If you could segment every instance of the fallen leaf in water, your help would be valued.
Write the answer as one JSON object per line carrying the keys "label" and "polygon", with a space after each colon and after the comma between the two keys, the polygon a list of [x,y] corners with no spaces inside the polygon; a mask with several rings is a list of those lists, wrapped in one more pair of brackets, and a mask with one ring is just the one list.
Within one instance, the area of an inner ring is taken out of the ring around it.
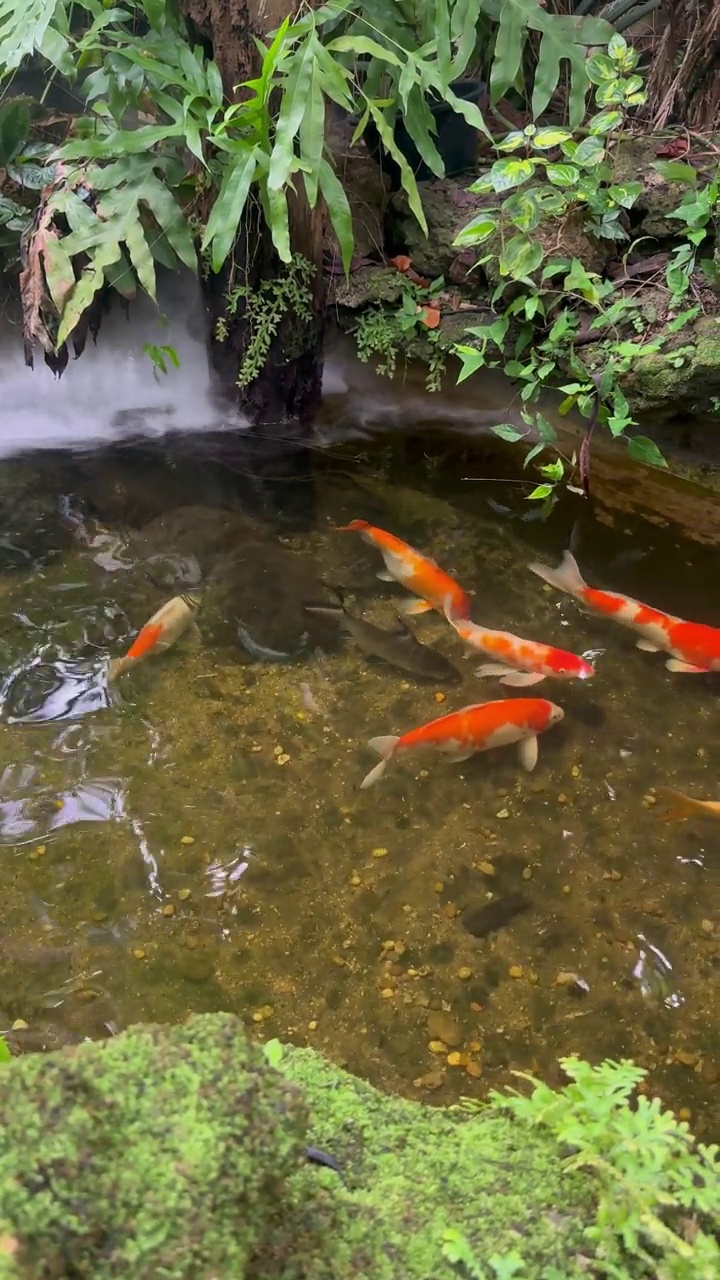
{"label": "fallen leaf in water", "polygon": [[393,266],[400,272],[404,274],[407,273],[411,266],[411,259],[405,255],[399,255],[392,258],[388,259],[388,264]]}
{"label": "fallen leaf in water", "polygon": [[422,324],[429,329],[433,329],[437,328],[440,322],[440,312],[437,308],[428,306],[423,307],[419,306],[417,310],[421,313],[420,318]]}

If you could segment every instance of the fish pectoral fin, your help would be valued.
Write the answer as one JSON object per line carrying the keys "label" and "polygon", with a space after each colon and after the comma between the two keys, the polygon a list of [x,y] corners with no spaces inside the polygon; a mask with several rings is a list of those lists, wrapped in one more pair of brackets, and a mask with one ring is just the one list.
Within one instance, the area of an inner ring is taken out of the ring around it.
{"label": "fish pectoral fin", "polygon": [[695,673],[707,673],[709,669],[704,667],[700,667],[674,658],[669,658],[665,664],[666,668],[672,672]]}
{"label": "fish pectoral fin", "polygon": [[659,646],[645,638],[642,637],[636,641],[636,648],[643,651],[655,653],[660,651]]}
{"label": "fish pectoral fin", "polygon": [[396,580],[393,574],[387,570],[383,570],[378,572],[376,576],[378,580],[385,582],[395,582]]}
{"label": "fish pectoral fin", "polygon": [[533,771],[537,763],[538,757],[538,740],[535,734],[521,741],[519,745],[519,750],[520,760],[522,764],[527,771]]}
{"label": "fish pectoral fin", "polygon": [[504,664],[496,663],[487,663],[477,667],[474,673],[478,678],[483,678],[491,676],[504,676],[512,673],[513,669]]}
{"label": "fish pectoral fin", "polygon": [[433,606],[430,602],[419,599],[411,598],[404,602],[401,606],[402,613],[409,616],[416,616],[432,610]]}
{"label": "fish pectoral fin", "polygon": [[501,678],[500,683],[507,686],[516,687],[528,687],[537,684],[546,678],[542,673],[519,672],[513,671]]}

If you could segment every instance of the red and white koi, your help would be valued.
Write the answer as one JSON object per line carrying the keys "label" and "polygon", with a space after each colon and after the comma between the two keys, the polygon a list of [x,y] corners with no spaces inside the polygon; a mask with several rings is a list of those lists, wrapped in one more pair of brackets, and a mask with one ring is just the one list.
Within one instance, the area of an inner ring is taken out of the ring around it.
{"label": "red and white koi", "polygon": [[188,593],[174,597],[160,608],[141,629],[132,645],[124,656],[111,660],[108,666],[108,682],[113,681],[145,657],[167,651],[194,622],[196,613],[200,605],[200,596],[196,593]]}
{"label": "red and white koi", "polygon": [[446,618],[457,634],[468,646],[500,661],[484,664],[477,668],[475,674],[479,677],[499,676],[501,684],[513,687],[531,687],[548,677],[585,680],[596,674],[593,665],[584,658],[567,651],[542,643],[524,639],[508,632],[487,629],[467,619],[457,619],[452,614],[448,600],[445,609]]}
{"label": "red and white koi", "polygon": [[534,769],[538,756],[538,735],[563,719],[565,711],[548,700],[536,698],[517,698],[471,705],[430,721],[399,736],[384,736],[373,738],[367,744],[383,758],[367,775],[361,785],[361,789],[367,789],[381,778],[390,760],[400,754],[420,748],[433,748],[446,756],[450,763],[461,763],[477,753],[519,742],[520,760],[528,772]]}
{"label": "red and white koi", "polygon": [[376,547],[383,557],[387,569],[376,576],[383,581],[396,581],[422,599],[409,601],[400,607],[406,615],[418,615],[433,609],[443,613],[445,599],[450,597],[453,614],[460,618],[469,617],[470,599],[468,595],[451,576],[441,569],[435,561],[416,550],[398,537],[363,520],[356,519],[344,526],[335,526],[336,531],[358,531],[364,541]]}
{"label": "red and white koi", "polygon": [[690,622],[651,607],[628,596],[589,587],[582,578],[576,560],[570,552],[566,551],[559,566],[555,569],[537,562],[528,566],[531,570],[551,585],[577,599],[594,612],[614,620],[627,628],[641,633],[635,647],[645,651],[671,654],[665,664],[667,669],[674,672],[701,673],[720,670],[720,629],[705,624]]}

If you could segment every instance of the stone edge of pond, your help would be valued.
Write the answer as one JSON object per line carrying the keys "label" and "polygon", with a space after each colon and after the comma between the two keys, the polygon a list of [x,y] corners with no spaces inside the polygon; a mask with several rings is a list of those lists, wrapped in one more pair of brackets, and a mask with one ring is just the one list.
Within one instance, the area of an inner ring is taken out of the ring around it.
{"label": "stone edge of pond", "polygon": [[[479,1264],[515,1249],[525,1261],[524,1280],[537,1280],[548,1267],[570,1274],[592,1211],[588,1181],[564,1171],[553,1139],[493,1110],[472,1117],[385,1095],[309,1050],[283,1046],[277,1072],[232,1014],[195,1015],[180,1027],[137,1026],[105,1042],[86,1042],[73,1049],[18,1057],[4,1068],[0,1098],[0,1277],[4,1280],[36,1280],[37,1275],[76,1274],[106,1280],[122,1275],[144,1280],[161,1274],[173,1280],[211,1274],[221,1280],[353,1280],[366,1276],[378,1280],[449,1280],[458,1273],[442,1253],[443,1232],[454,1227],[467,1239]],[[305,1159],[308,1144],[335,1158],[339,1172]]]}

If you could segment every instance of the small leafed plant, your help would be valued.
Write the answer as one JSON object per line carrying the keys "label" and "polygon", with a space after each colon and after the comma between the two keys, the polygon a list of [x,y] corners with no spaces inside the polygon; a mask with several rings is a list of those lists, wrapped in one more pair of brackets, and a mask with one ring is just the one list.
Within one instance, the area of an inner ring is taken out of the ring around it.
{"label": "small leafed plant", "polygon": [[[692,1136],[686,1123],[637,1090],[647,1073],[630,1061],[605,1061],[597,1067],[571,1056],[560,1061],[570,1083],[558,1092],[522,1072],[514,1073],[532,1085],[530,1097],[492,1091],[486,1104],[469,1098],[457,1106],[471,1112],[491,1106],[509,1112],[528,1125],[546,1127],[559,1144],[567,1172],[585,1172],[591,1177],[595,1204],[595,1219],[585,1230],[590,1256],[568,1260],[567,1269],[545,1268],[542,1280],[566,1280],[581,1275],[608,1277],[612,1280],[716,1280],[720,1272],[720,1246],[716,1237],[720,1219],[720,1152],[717,1146],[701,1144]],[[457,1230],[447,1230],[442,1245],[443,1255],[471,1280],[523,1280],[529,1275],[521,1251],[489,1258],[489,1271],[476,1260],[466,1239]]]}
{"label": "small leafed plant", "polygon": [[[642,182],[614,182],[613,147],[630,111],[644,101],[642,77],[635,72],[639,55],[616,33],[604,52],[587,59],[587,74],[594,85],[595,111],[588,119],[581,138],[560,127],[537,128],[534,124],[511,132],[497,147],[502,156],[469,189],[476,194],[499,197],[477,213],[455,238],[456,247],[483,246],[477,264],[500,277],[490,299],[494,307],[511,297],[490,325],[467,327],[473,343],[459,343],[454,349],[462,364],[458,382],[484,366],[500,366],[519,383],[522,406],[532,404],[545,390],[564,391],[561,414],[577,406],[583,417],[606,427],[613,436],[621,436],[633,422],[619,379],[638,357],[660,349],[662,339],[637,342],[617,339],[617,324],[623,319],[640,332],[646,327],[636,301],[617,297],[615,285],[562,252],[562,227],[570,222],[598,240],[628,240],[624,217],[643,189]],[[537,442],[525,457],[525,466],[557,441],[556,431],[542,415],[522,409],[527,433],[508,423],[492,428],[503,440],[518,441],[535,431]],[[582,484],[587,484],[588,447],[576,460],[558,457],[540,467],[544,483],[535,486],[527,497],[553,504],[556,486],[579,460]],[[580,308],[595,315],[585,324],[585,335],[599,333],[597,367],[603,371],[595,376],[576,354],[573,343],[581,333]],[[660,466],[666,464],[657,446],[647,436],[628,436],[628,450],[634,458]],[[560,224],[555,246],[549,231]]]}

